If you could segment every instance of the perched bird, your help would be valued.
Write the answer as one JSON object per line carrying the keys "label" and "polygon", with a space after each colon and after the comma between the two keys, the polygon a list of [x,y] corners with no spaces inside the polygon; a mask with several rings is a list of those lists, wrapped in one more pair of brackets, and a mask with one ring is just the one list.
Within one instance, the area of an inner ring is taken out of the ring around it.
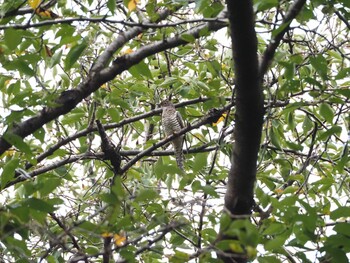
{"label": "perched bird", "polygon": [[[176,111],[176,110],[174,106],[170,101],[166,100],[161,102],[160,106],[161,106],[163,110],[162,115],[162,125],[166,136],[169,136],[180,131],[184,126],[182,118],[180,113]],[[183,149],[184,135],[180,135],[182,136],[177,137],[172,140],[172,144],[174,149],[176,161],[179,168],[183,171],[184,171],[184,158]]]}

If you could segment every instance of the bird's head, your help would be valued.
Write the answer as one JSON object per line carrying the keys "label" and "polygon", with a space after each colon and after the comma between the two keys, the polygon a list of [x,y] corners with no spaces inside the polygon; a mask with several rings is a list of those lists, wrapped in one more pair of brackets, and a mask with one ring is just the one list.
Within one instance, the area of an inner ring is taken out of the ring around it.
{"label": "bird's head", "polygon": [[163,107],[161,108],[166,107],[174,107],[174,105],[169,100],[165,100],[160,103],[160,107]]}

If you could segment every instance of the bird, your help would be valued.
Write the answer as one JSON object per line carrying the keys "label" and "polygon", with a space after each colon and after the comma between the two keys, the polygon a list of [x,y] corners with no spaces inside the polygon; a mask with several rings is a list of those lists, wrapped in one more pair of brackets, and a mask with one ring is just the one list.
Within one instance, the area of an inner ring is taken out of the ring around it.
{"label": "bird", "polygon": [[[162,108],[162,125],[164,132],[167,137],[179,132],[184,126],[183,120],[181,115],[177,110],[176,112],[175,106],[169,100],[165,100],[160,103],[160,105]],[[171,142],[173,146],[176,160],[178,166],[183,173],[184,171],[184,158],[183,149],[184,135],[180,135],[172,140]]]}

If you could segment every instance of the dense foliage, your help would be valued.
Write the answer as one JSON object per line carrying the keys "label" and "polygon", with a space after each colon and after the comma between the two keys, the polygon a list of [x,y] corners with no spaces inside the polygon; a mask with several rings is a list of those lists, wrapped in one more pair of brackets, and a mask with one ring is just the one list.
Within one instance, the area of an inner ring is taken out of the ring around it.
{"label": "dense foliage", "polygon": [[[217,262],[217,256],[229,247],[232,253],[243,253],[249,261],[264,262],[348,262],[350,251],[349,161],[348,140],[350,125],[350,60],[349,39],[350,1],[331,0],[307,1],[293,21],[285,21],[294,1],[254,0],[255,28],[257,34],[265,113],[257,170],[253,214],[249,219],[245,216],[233,221],[222,213],[228,175],[230,170],[235,120],[235,70],[232,64],[232,50],[224,2],[207,0],[191,1],[85,0],[81,1],[67,0],[34,1],[14,0],[1,3],[0,42],[0,154],[0,262],[111,262],[209,262]],[[179,170],[161,127],[159,102],[171,97],[187,126],[185,149],[185,175]],[[121,166],[117,170],[101,149],[102,132],[95,125],[99,120],[121,159]],[[216,242],[220,228],[237,237],[236,240]],[[215,109],[221,113],[209,122],[204,118]]]}

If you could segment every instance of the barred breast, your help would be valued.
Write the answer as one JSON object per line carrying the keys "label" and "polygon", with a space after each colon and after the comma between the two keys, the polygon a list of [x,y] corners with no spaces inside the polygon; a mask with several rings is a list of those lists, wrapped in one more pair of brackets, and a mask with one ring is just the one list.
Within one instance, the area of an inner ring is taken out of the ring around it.
{"label": "barred breast", "polygon": [[177,119],[176,111],[175,111],[171,109],[165,109],[164,111],[163,109],[162,119],[162,123],[166,136],[169,136],[181,130],[181,126]]}

